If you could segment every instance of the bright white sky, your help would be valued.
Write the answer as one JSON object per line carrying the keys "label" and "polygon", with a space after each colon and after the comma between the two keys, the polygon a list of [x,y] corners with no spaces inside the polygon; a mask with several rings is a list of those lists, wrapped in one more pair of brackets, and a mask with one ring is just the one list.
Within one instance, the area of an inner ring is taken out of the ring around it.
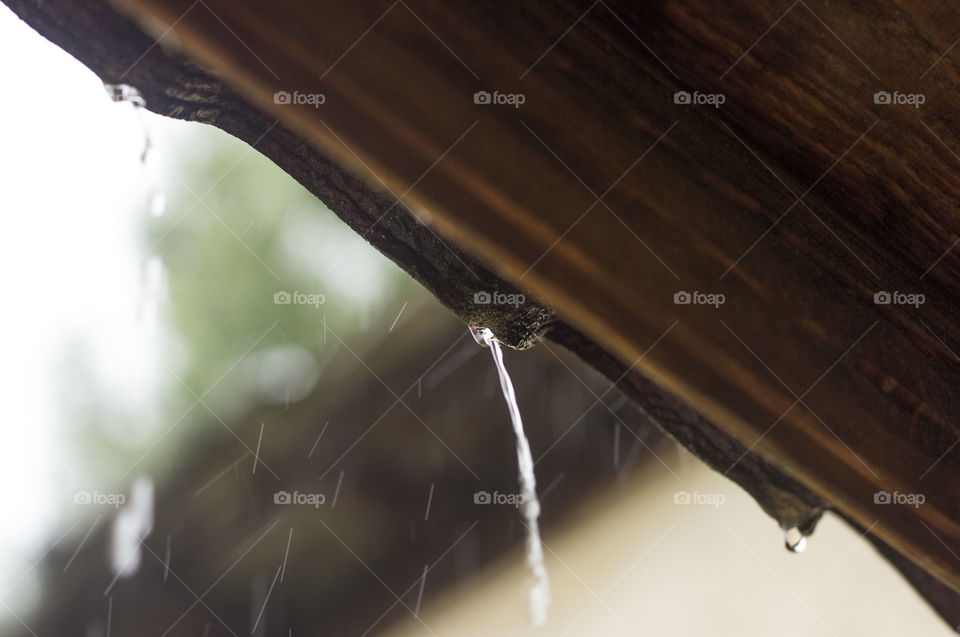
{"label": "bright white sky", "polygon": [[[148,411],[155,392],[151,351],[156,347],[149,320],[143,320],[143,271],[148,270],[133,230],[147,213],[147,198],[161,176],[152,159],[145,167],[139,160],[144,134],[131,105],[112,103],[98,78],[69,55],[40,37],[0,4],[0,103],[4,104],[0,127],[0,292],[3,298],[0,316],[0,394],[4,411],[0,452],[0,501],[4,515],[0,533],[0,597],[36,556],[35,552],[66,529],[60,515],[67,509],[72,494],[63,485],[82,485],[83,474],[70,466],[70,454],[61,439],[71,420],[56,405],[66,344],[85,342],[98,383],[115,389],[124,409]],[[154,142],[160,153],[183,129],[145,112]]]}
{"label": "bright white sky", "polygon": [[[130,486],[93,484],[67,444],[80,423],[60,405],[63,393],[70,393],[64,368],[67,356],[93,367],[83,378],[111,397],[110,409],[127,415],[122,434],[127,441],[146,441],[163,426],[157,401],[161,386],[172,383],[172,375],[158,362],[163,322],[157,319],[166,292],[163,263],[147,254],[137,234],[150,214],[151,194],[165,192],[164,150],[184,145],[197,127],[141,111],[153,144],[146,166],[139,161],[144,142],[144,127],[132,105],[112,102],[98,77],[78,61],[37,34],[0,3],[0,99],[4,111],[0,121],[0,274],[0,338],[4,339],[0,362],[0,399],[5,410],[0,448],[0,620],[4,603],[28,602],[33,585],[28,568],[42,551],[75,523],[65,540],[68,547],[76,546],[101,508],[90,507],[89,520],[81,519],[71,497],[78,490],[126,489]],[[344,227],[334,256],[313,248],[334,230],[315,216],[292,212],[284,238],[291,269],[327,273],[318,279],[326,290],[362,306],[380,298],[386,282],[387,262]]]}

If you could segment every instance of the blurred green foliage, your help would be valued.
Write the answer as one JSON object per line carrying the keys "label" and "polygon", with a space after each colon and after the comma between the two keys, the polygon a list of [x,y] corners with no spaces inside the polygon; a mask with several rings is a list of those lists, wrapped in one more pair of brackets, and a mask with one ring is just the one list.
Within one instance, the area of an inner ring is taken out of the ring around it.
{"label": "blurred green foliage", "polygon": [[[141,471],[160,478],[181,445],[220,426],[263,398],[251,387],[258,355],[274,351],[274,362],[290,363],[292,372],[320,364],[328,345],[327,326],[345,339],[363,330],[389,312],[388,325],[407,298],[427,294],[411,279],[346,226],[316,198],[256,150],[210,126],[179,123],[192,129],[176,147],[160,147],[162,187],[167,203],[164,215],[152,216],[143,206],[141,248],[144,264],[158,256],[164,273],[157,300],[162,348],[156,365],[163,389],[151,429],[136,437],[121,434],[136,429],[138,415],[114,411],[111,396],[102,388],[73,384],[67,397],[76,418],[85,423],[69,433],[80,453],[84,484],[120,485]],[[275,304],[276,293],[302,293],[298,300],[318,303]],[[76,352],[71,376],[82,377],[84,351]],[[135,461],[136,469],[120,477]]]}

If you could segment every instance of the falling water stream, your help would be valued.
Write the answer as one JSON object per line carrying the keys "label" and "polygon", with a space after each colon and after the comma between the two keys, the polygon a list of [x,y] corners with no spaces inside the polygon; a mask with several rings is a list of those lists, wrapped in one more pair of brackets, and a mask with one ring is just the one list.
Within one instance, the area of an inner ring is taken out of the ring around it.
{"label": "falling water stream", "polygon": [[[107,592],[118,578],[132,576],[138,569],[141,562],[140,545],[153,529],[154,501],[154,485],[151,479],[139,476],[131,486],[130,499],[123,508],[119,509],[113,521],[110,545],[110,564],[115,577]],[[138,322],[148,338],[156,338],[159,307],[164,287],[162,262],[158,256],[150,256],[144,262],[141,278],[141,295],[138,311]],[[127,84],[105,84],[104,88],[114,102],[131,104],[143,135],[143,147],[139,158],[143,168],[147,171],[147,157],[153,145],[149,129],[140,111],[147,104],[139,90]],[[163,216],[166,205],[165,193],[155,188],[147,197],[147,211],[154,217]]]}
{"label": "falling water stream", "polygon": [[142,560],[141,553],[141,544],[153,529],[154,511],[154,485],[151,480],[142,477],[135,480],[131,487],[130,497],[123,507],[119,509],[113,523],[110,545],[110,566],[116,578],[132,576],[137,571]]}
{"label": "falling water stream", "polygon": [[536,492],[536,483],[534,471],[534,463],[528,440],[525,433],[513,385],[505,366],[500,343],[489,328],[469,328],[476,342],[489,348],[493,357],[517,442],[516,446],[522,502],[522,513],[527,531],[526,544],[526,563],[534,578],[534,582],[528,593],[528,600],[531,619],[534,625],[539,626],[545,624],[551,595],[544,557],[538,522],[540,511],[540,505]]}
{"label": "falling water stream", "polygon": [[123,103],[128,103],[132,105],[138,121],[144,133],[144,146],[140,158],[141,163],[146,163],[147,156],[152,146],[152,141],[146,124],[141,114],[141,109],[146,106],[146,102],[139,90],[132,86],[125,84],[113,84],[105,83],[104,87],[108,94],[114,102]]}

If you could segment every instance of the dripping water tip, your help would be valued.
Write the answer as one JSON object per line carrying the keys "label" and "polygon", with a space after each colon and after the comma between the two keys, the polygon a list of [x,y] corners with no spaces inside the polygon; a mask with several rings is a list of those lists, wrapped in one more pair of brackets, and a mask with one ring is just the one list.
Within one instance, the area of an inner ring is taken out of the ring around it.
{"label": "dripping water tip", "polygon": [[490,341],[494,340],[495,338],[492,332],[489,328],[469,326],[469,330],[476,343],[482,346],[487,347]]}
{"label": "dripping water tip", "polygon": [[107,93],[114,102],[129,102],[138,107],[143,107],[146,103],[141,92],[136,87],[126,84],[118,84],[104,83],[104,87]]}

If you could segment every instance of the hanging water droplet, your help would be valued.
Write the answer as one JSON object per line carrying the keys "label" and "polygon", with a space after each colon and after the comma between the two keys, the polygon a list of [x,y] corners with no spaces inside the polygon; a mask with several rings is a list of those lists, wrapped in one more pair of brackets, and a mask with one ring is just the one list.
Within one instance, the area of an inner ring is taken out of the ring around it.
{"label": "hanging water droplet", "polygon": [[798,527],[792,527],[784,531],[784,544],[789,551],[796,553],[802,553],[806,547],[807,540]]}
{"label": "hanging water droplet", "polygon": [[104,87],[108,94],[114,102],[129,102],[138,107],[145,106],[146,102],[138,89],[130,85],[124,84],[114,84],[104,83]]}

